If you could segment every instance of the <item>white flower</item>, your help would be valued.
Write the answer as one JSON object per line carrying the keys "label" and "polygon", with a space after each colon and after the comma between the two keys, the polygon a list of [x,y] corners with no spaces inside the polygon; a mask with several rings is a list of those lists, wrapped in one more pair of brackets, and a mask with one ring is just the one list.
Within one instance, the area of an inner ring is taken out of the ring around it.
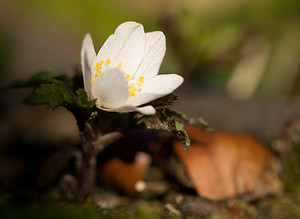
{"label": "white flower", "polygon": [[150,105],[142,107],[137,107],[153,100],[171,93],[182,84],[183,80],[181,76],[174,74],[157,75],[166,50],[165,35],[159,31],[145,33],[142,25],[135,22],[125,22],[118,26],[114,34],[110,35],[100,50],[96,56],[96,54],[90,34],[86,34],[82,45],[81,56],[81,60],[84,82],[84,87],[88,95],[89,100],[96,99],[96,106],[102,110],[116,112],[126,112],[137,111],[147,115],[155,114],[155,109]]}

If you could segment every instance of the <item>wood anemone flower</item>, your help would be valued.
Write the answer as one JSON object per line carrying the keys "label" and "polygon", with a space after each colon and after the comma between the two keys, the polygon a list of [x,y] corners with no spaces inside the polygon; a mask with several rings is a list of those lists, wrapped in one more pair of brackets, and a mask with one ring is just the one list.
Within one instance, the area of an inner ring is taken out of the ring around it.
{"label": "wood anemone flower", "polygon": [[151,101],[171,93],[182,84],[183,78],[176,74],[169,74],[157,75],[166,50],[166,42],[164,34],[159,31],[145,33],[142,25],[135,22],[125,22],[118,26],[114,34],[110,35],[99,51],[97,55],[96,54],[90,34],[86,34],[82,44],[81,59],[84,83],[84,87],[90,100],[96,99],[96,104],[97,108],[107,111],[122,113],[136,111],[146,115],[151,115],[156,113],[154,107],[150,105],[139,107]]}

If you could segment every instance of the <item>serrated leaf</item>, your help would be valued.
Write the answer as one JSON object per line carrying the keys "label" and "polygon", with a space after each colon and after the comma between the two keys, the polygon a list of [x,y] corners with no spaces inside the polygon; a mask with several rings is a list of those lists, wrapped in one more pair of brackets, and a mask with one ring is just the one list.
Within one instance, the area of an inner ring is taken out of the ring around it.
{"label": "serrated leaf", "polygon": [[50,84],[42,84],[40,87],[36,88],[30,96],[24,100],[24,103],[32,105],[44,104],[51,108],[55,108],[65,103],[74,103],[74,99],[72,93],[69,88],[64,85]]}
{"label": "serrated leaf", "polygon": [[178,99],[178,96],[174,94],[171,94],[167,95],[152,101],[146,105],[152,105],[154,107],[161,107],[171,105],[175,103]]}
{"label": "serrated leaf", "polygon": [[76,102],[78,106],[86,108],[92,107],[94,105],[94,101],[89,101],[88,98],[86,91],[84,89],[80,88],[81,89],[76,90],[77,97]]}
{"label": "serrated leaf", "polygon": [[[172,133],[173,128],[172,127],[171,123],[172,121],[167,119],[160,111],[157,111],[157,113],[151,116],[143,116],[140,118],[138,118],[138,124],[144,124],[147,129],[162,130]],[[139,115],[138,113],[137,115]]]}
{"label": "serrated leaf", "polygon": [[66,86],[62,84],[60,84],[59,87],[62,94],[64,98],[64,101],[71,104],[74,103],[74,98],[72,93],[70,89]]}
{"label": "serrated leaf", "polygon": [[173,118],[180,122],[185,123],[188,121],[187,117],[183,112],[179,112],[176,110],[167,108],[163,108],[162,111],[163,112],[165,116]]}
{"label": "serrated leaf", "polygon": [[180,122],[175,121],[175,125],[176,131],[182,132],[184,135],[184,139],[185,143],[183,149],[184,150],[186,150],[190,148],[190,140],[187,133],[184,128],[183,124],[179,123]]}
{"label": "serrated leaf", "polygon": [[34,90],[32,94],[27,98],[24,101],[24,103],[32,105],[42,104],[46,104],[47,106],[51,108],[55,108],[59,106],[64,103],[64,98],[60,90],[58,85],[42,84],[41,86]]}
{"label": "serrated leaf", "polygon": [[166,108],[158,109],[156,114],[152,116],[143,116],[139,119],[138,123],[143,123],[146,127],[148,129],[153,129],[166,131],[175,135],[184,143],[184,145],[183,149],[185,150],[189,148],[190,146],[190,140],[182,124],[178,121],[177,120],[178,113],[174,113],[174,111]]}

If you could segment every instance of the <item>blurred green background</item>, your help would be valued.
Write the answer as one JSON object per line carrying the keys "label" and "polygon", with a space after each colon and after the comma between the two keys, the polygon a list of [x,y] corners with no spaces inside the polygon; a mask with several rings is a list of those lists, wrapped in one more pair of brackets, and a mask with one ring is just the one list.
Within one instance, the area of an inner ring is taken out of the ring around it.
{"label": "blurred green background", "polygon": [[192,1],[168,0],[163,1],[155,0],[150,1],[142,0],[112,0],[108,1],[94,0],[54,0],[50,1],[28,0],[2,0],[0,4],[0,59],[1,85],[20,78],[25,78],[39,70],[50,69],[57,71],[70,72],[75,64],[80,63],[80,48],[84,33],[91,32],[97,50],[118,25],[125,21],[132,20],[142,23],[146,31],[163,30],[167,38],[167,53],[161,69],[162,73],[173,72],[179,73],[186,78],[186,84],[222,89],[232,96],[239,99],[248,99],[256,95],[274,98],[290,98],[299,96],[300,70],[300,37],[299,0],[276,1],[272,0],[213,0]]}

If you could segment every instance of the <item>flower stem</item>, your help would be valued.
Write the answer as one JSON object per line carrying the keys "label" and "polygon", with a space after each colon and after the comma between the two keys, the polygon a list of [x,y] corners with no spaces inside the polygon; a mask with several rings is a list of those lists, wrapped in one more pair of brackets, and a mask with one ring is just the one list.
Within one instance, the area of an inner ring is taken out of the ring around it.
{"label": "flower stem", "polygon": [[95,188],[96,183],[97,169],[97,157],[100,152],[108,145],[122,137],[124,135],[120,132],[111,132],[104,135],[92,126],[90,113],[87,111],[83,111],[78,108],[74,107],[68,107],[68,110],[71,111],[76,119],[79,130],[83,139],[82,152],[82,159],[79,166],[77,166],[79,187],[79,201],[85,201],[87,198],[92,196]]}
{"label": "flower stem", "polygon": [[96,170],[97,158],[97,154],[95,153],[91,153],[83,152],[82,169],[81,167],[80,176],[80,194],[79,201],[85,201],[87,198],[92,196],[95,187],[96,177]]}
{"label": "flower stem", "polygon": [[92,196],[94,188],[95,188],[96,176],[97,155],[99,154],[99,150],[97,150],[95,142],[96,137],[94,132],[90,124],[86,122],[85,122],[83,127],[81,127],[82,136],[84,139],[84,143],[82,149],[82,164],[79,170],[80,195],[79,199],[81,199],[78,201],[85,201],[88,197]]}
{"label": "flower stem", "polygon": [[79,201],[85,201],[88,197],[92,197],[96,182],[97,166],[97,157],[100,152],[108,145],[122,137],[124,135],[120,132],[113,132],[103,135],[99,133],[96,135],[89,123],[85,123],[85,126],[82,132],[85,143],[82,148],[82,164],[79,170],[80,196]]}

